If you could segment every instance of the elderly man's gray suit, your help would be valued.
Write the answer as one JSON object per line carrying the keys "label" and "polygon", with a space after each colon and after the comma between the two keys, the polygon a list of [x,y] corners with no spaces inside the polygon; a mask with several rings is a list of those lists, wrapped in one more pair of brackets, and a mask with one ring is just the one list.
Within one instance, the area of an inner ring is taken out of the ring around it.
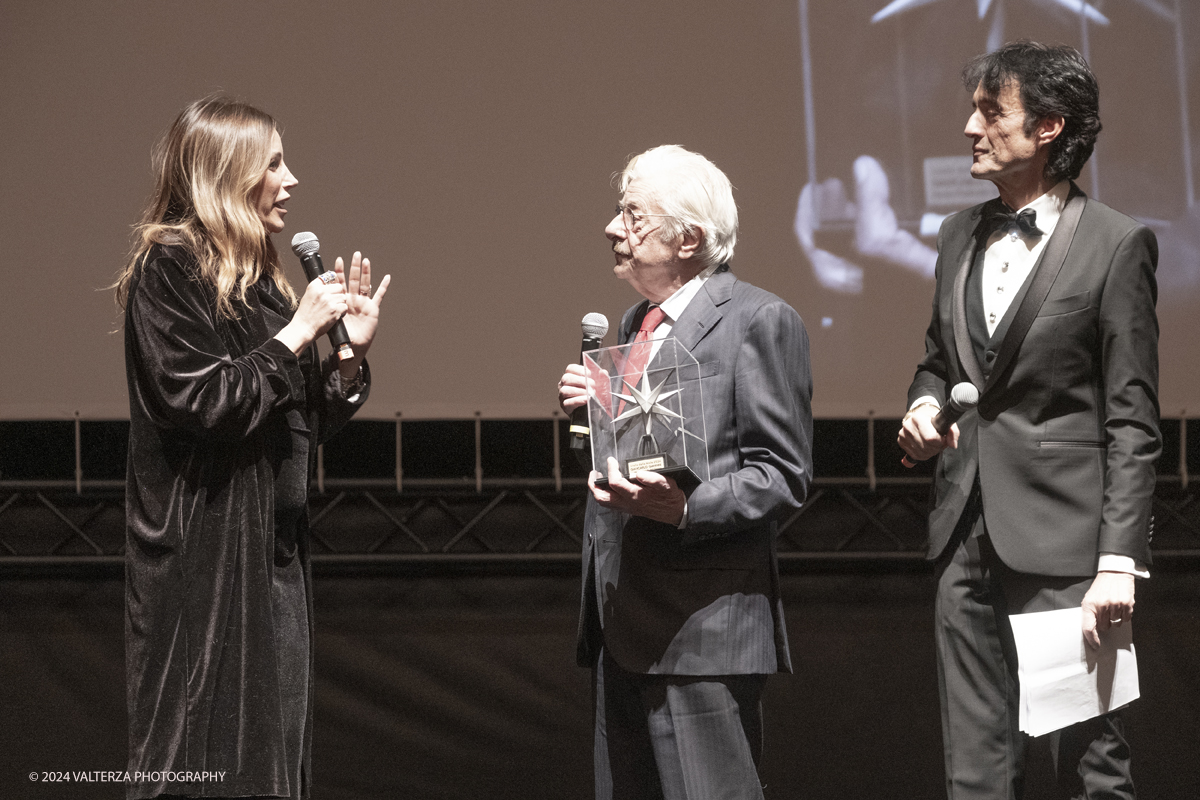
{"label": "elderly man's gray suit", "polygon": [[[579,643],[580,666],[594,666],[602,641],[618,664],[630,672],[687,675],[764,674],[792,670],[779,595],[774,536],[780,517],[801,506],[811,480],[811,386],[807,336],[798,314],[782,300],[723,271],[710,277],[670,331],[700,364],[711,480],[702,483],[689,497],[686,530],[602,508],[589,498],[585,521],[584,586]],[[649,303],[643,302],[623,315],[618,343],[630,341]]]}
{"label": "elderly man's gray suit", "polygon": [[[775,542],[778,522],[803,504],[811,479],[811,384],[807,335],[798,313],[779,298],[739,280],[725,266],[707,280],[670,331],[699,363],[710,474],[689,496],[685,529],[605,509],[589,498],[585,524],[583,591],[577,656],[582,666],[661,678],[673,686],[688,682],[687,675],[724,681],[742,708],[743,727],[754,728],[763,675],[792,670],[780,597]],[[669,748],[680,753],[681,775],[662,777],[665,796],[755,796],[742,793],[745,786],[758,787],[751,759],[726,753],[731,737],[708,728],[691,735],[677,725]],[[601,698],[597,734],[597,797],[658,797],[653,761],[630,768],[629,761],[647,758],[648,746],[629,741],[641,735],[619,735],[613,713],[606,722]],[[631,341],[649,305],[645,301],[626,312],[617,335],[620,344]],[[711,773],[688,765],[728,764],[727,786],[714,787]],[[611,762],[614,774],[603,774]]]}

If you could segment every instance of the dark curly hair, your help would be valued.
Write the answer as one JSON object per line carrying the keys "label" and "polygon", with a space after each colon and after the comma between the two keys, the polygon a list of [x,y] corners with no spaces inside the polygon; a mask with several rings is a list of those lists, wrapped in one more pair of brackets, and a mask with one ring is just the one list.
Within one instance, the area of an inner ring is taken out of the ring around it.
{"label": "dark curly hair", "polygon": [[1098,110],[1099,90],[1096,79],[1082,55],[1073,48],[1064,45],[1054,46],[1023,40],[1010,43],[993,52],[977,56],[964,67],[962,74],[963,85],[972,92],[980,85],[989,97],[996,97],[1005,86],[1015,82],[1026,114],[1025,134],[1031,134],[1039,122],[1051,116],[1063,116],[1064,129],[1051,145],[1043,175],[1054,184],[1066,178],[1075,179],[1092,153],[1101,127]]}

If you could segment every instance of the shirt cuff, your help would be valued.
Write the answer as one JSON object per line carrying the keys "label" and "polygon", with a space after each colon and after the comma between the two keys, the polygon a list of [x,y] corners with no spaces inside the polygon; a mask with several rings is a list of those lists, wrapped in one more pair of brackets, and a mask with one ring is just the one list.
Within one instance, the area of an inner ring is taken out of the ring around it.
{"label": "shirt cuff", "polygon": [[927,405],[931,406],[940,411],[940,404],[936,399],[931,396],[921,396],[914,401],[903,418],[901,423],[907,423],[917,408]]}
{"label": "shirt cuff", "polygon": [[1141,578],[1149,578],[1150,574],[1145,565],[1128,556],[1102,552],[1099,556],[1097,571],[1118,572],[1131,574]]}
{"label": "shirt cuff", "polygon": [[678,530],[682,530],[686,527],[688,519],[688,514],[687,501],[685,498],[685,504],[684,506],[681,520],[677,527]]}

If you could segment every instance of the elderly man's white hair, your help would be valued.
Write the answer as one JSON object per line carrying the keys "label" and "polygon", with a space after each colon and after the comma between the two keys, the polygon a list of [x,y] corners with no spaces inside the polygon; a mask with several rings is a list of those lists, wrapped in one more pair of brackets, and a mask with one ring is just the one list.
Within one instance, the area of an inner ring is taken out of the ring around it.
{"label": "elderly man's white hair", "polygon": [[725,263],[732,258],[737,236],[738,218],[730,182],[723,172],[707,159],[678,145],[662,145],[631,158],[618,177],[618,188],[624,194],[632,182],[638,182],[637,189],[657,204],[662,214],[666,215],[660,236],[667,242],[685,232],[699,235],[703,238],[698,257],[704,267]]}

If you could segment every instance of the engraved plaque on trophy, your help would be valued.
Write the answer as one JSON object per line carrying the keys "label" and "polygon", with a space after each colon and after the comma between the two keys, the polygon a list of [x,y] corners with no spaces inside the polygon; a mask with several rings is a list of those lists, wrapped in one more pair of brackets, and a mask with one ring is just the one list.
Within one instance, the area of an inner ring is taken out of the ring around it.
{"label": "engraved plaque on trophy", "polygon": [[[699,365],[689,352],[672,337],[653,343],[636,343],[590,351],[584,354],[585,371],[588,382],[588,407],[593,463],[593,468],[604,475],[595,484],[607,487],[608,458],[615,458],[625,478],[641,471],[653,471],[672,478],[687,493],[710,476],[704,426],[703,399]],[[650,356],[652,345],[657,345],[657,351]]]}

